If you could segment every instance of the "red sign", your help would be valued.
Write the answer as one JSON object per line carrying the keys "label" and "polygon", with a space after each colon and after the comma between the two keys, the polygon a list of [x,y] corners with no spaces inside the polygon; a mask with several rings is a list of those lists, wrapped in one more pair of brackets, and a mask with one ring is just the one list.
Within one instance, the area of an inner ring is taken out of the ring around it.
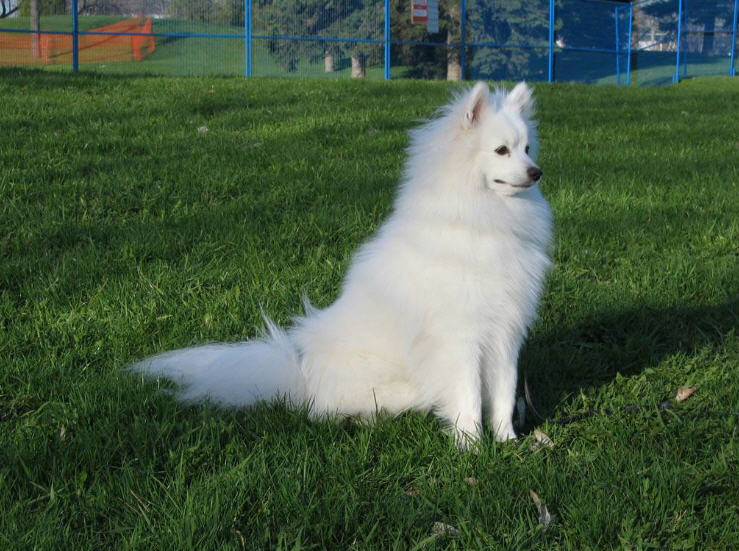
{"label": "red sign", "polygon": [[428,21],[428,0],[411,0],[412,9],[411,14],[411,24],[426,24]]}

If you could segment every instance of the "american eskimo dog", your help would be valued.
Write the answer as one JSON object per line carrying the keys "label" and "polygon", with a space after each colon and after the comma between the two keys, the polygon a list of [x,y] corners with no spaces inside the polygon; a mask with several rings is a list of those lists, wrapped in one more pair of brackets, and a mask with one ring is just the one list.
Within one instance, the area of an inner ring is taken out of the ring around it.
{"label": "american eskimo dog", "polygon": [[395,413],[411,410],[432,411],[448,423],[460,447],[478,439],[485,422],[500,441],[516,437],[512,424],[519,351],[534,317],[548,268],[552,228],[551,210],[537,187],[543,173],[536,163],[538,145],[531,89],[523,82],[507,93],[479,82],[442,109],[436,118],[412,131],[405,173],[391,214],[373,237],[356,252],[337,301],[322,311],[306,305],[306,313],[285,331],[267,320],[267,337],[235,344],[211,344],[164,353],[135,364],[134,369],[150,376],[163,376],[180,384],[179,398],[188,401],[208,400],[227,406],[245,406],[277,396],[287,396],[292,403],[309,402],[314,415],[334,413],[372,417],[379,409]]}

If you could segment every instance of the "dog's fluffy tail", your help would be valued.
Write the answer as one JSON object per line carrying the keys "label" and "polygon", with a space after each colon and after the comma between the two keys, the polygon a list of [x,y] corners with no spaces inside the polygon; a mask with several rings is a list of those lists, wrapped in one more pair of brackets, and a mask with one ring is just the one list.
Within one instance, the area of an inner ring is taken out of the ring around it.
{"label": "dog's fluffy tail", "polygon": [[131,370],[149,377],[164,377],[178,384],[176,395],[181,401],[190,402],[210,401],[223,406],[236,407],[247,406],[260,401],[268,401],[276,397],[286,397],[292,404],[306,401],[306,386],[300,367],[298,353],[288,334],[267,319],[268,335],[262,339],[233,344],[212,344],[171,351],[148,358],[132,366]]}

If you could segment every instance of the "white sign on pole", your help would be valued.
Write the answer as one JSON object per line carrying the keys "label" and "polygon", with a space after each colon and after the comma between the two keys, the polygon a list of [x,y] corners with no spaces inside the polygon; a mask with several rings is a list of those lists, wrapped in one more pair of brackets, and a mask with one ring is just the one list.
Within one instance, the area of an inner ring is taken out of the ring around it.
{"label": "white sign on pole", "polygon": [[439,0],[427,0],[428,4],[427,11],[428,14],[427,19],[427,31],[432,34],[439,32]]}

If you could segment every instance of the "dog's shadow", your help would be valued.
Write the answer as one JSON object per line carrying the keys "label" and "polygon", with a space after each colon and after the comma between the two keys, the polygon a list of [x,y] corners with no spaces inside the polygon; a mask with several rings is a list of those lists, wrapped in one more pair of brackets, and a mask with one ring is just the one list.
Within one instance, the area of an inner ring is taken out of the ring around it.
{"label": "dog's shadow", "polygon": [[[732,337],[739,326],[739,300],[734,299],[724,304],[700,307],[676,307],[661,309],[646,307],[628,310],[599,312],[583,320],[579,324],[548,331],[543,329],[534,332],[522,352],[521,361],[521,374],[526,376],[532,402],[538,413],[547,419],[557,420],[558,408],[574,395],[608,383],[620,375],[627,377],[636,375],[674,355],[694,355],[700,348],[718,346]],[[532,422],[538,424],[538,420],[532,419],[529,405],[524,433],[532,428]],[[646,408],[658,404],[637,404]]]}

